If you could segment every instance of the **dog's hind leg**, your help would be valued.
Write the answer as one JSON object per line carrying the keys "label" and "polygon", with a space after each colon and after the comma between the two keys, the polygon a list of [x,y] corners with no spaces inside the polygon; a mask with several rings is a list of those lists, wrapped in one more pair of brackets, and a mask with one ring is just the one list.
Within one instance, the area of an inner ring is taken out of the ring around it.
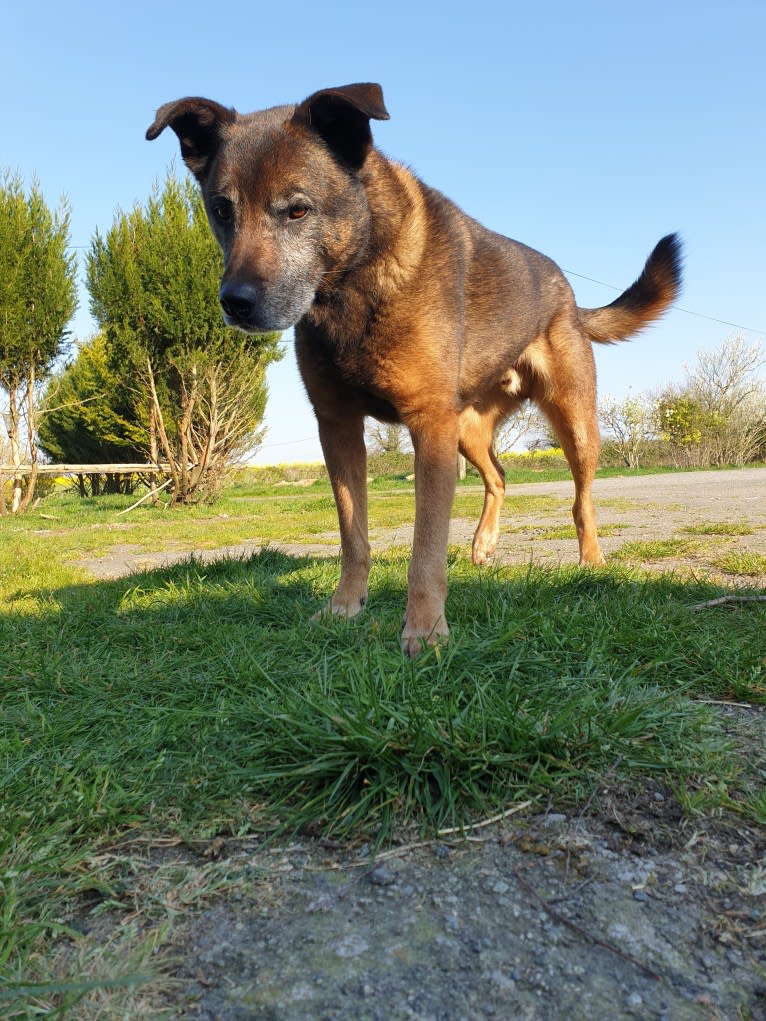
{"label": "dog's hind leg", "polygon": [[597,537],[596,519],[591,490],[597,466],[600,440],[595,410],[586,412],[579,395],[570,395],[571,399],[560,400],[554,405],[541,402],[541,408],[548,418],[560,442],[572,472],[575,486],[575,498],[572,511],[578,539],[581,564],[602,565],[604,561]]}
{"label": "dog's hind leg", "polygon": [[482,513],[474,537],[472,547],[472,559],[474,564],[486,564],[491,561],[496,549],[499,533],[499,520],[505,494],[505,473],[493,450],[493,433],[499,416],[494,410],[482,413],[470,405],[461,413],[459,425],[460,431],[459,450],[480,472],[485,488],[485,495]]}
{"label": "dog's hind leg", "polygon": [[364,441],[364,419],[361,414],[351,415],[325,416],[317,413],[320,439],[336,503],[341,539],[341,574],[337,588],[327,609],[335,615],[353,617],[361,610],[367,600],[367,586],[371,560],[368,533],[366,462],[366,449]]}
{"label": "dog's hind leg", "polygon": [[597,537],[596,520],[591,491],[598,463],[600,439],[596,408],[595,368],[589,342],[580,347],[582,360],[576,366],[576,372],[567,359],[549,361],[546,384],[542,393],[534,395],[534,399],[550,422],[560,442],[572,472],[575,488],[575,498],[572,511],[580,549],[580,564],[602,565],[604,561]]}

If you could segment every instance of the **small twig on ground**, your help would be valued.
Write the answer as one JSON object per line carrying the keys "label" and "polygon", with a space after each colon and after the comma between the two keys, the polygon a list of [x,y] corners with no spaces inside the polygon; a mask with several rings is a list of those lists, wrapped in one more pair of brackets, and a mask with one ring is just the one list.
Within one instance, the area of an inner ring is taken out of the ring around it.
{"label": "small twig on ground", "polygon": [[567,927],[591,943],[603,948],[636,967],[649,977],[657,981],[662,981],[662,976],[633,957],[627,954],[612,944],[596,936],[555,909],[550,902],[541,896],[527,880],[523,878],[518,868],[514,868],[512,871],[520,886],[537,900],[542,907],[553,919]]}
{"label": "small twig on ground", "polygon": [[474,831],[478,829],[486,827],[522,811],[532,805],[532,799],[515,805],[503,812],[470,825],[462,827],[455,827],[444,829],[437,831],[438,838],[454,834]]}
{"label": "small twig on ground", "polygon": [[118,516],[126,514],[139,506],[147,500],[152,498],[157,495],[169,485],[173,482],[172,478],[168,478],[161,486],[151,490],[129,507],[119,512]]}
{"label": "small twig on ground", "polygon": [[718,706],[747,709],[750,710],[762,711],[765,707],[752,703],[747,703],[723,700],[700,698],[692,700],[699,704],[713,705]]}
{"label": "small twig on ground", "polygon": [[375,856],[375,863],[405,854],[411,850],[431,846],[439,840],[445,837],[464,834],[489,826],[522,811],[530,806],[533,802],[529,800],[515,805],[503,812],[479,821],[473,824],[461,827],[454,827],[438,830],[435,838],[425,841],[405,845],[382,852]]}
{"label": "small twig on ground", "polygon": [[689,606],[689,610],[693,611],[697,611],[722,605],[734,603],[761,602],[766,601],[766,595],[732,595],[734,594],[720,597]]}
{"label": "small twig on ground", "polygon": [[[445,837],[465,834],[491,825],[520,812],[532,805],[533,801],[529,800],[515,805],[503,812],[470,825],[439,830],[434,838],[423,841],[411,843],[387,850],[375,855],[372,863],[365,861],[358,861],[322,866],[321,869],[328,868],[338,870],[350,868],[365,868],[367,871],[357,878],[362,879],[377,866],[380,862],[401,856],[411,851],[432,846]],[[471,841],[471,836],[465,838]]]}

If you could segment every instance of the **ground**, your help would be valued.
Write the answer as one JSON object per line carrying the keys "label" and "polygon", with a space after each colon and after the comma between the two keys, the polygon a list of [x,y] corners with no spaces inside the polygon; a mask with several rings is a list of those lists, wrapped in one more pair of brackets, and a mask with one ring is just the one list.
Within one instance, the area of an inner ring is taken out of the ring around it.
{"label": "ground", "polygon": [[[240,877],[225,896],[212,896],[193,911],[183,911],[169,941],[173,963],[165,995],[173,1017],[211,1021],[483,1021],[487,1019],[550,1021],[766,1021],[766,830],[727,815],[683,816],[671,791],[649,781],[642,790],[603,789],[568,813],[512,805],[505,816],[460,834],[447,832],[421,843],[417,837],[374,858],[368,846],[334,846],[313,838],[274,848],[252,840],[150,850],[158,870],[178,865],[190,874],[219,866]],[[731,569],[766,554],[766,475],[761,470],[604,479],[595,485],[606,555],[624,555],[628,543],[653,543],[661,569],[722,574],[728,585],[763,586],[764,576]],[[567,533],[571,483],[514,487],[511,495],[551,496],[549,509],[523,516],[523,531],[506,515],[498,561],[572,561],[575,541]],[[766,777],[766,716],[762,707],[717,705],[736,740],[747,742],[754,784]],[[174,560],[189,551],[143,553],[123,548],[87,565],[104,578]],[[377,546],[409,542],[410,531],[372,535]],[[469,541],[473,522],[454,521],[452,542]],[[335,555],[338,542],[329,539],[309,549]],[[738,523],[741,530],[715,533],[708,525]],[[649,546],[639,556],[643,566],[653,567]],[[660,543],[675,538],[672,551]]]}
{"label": "ground", "polygon": [[[602,548],[607,558],[632,542],[655,543],[686,536],[683,548],[677,541],[672,557],[665,551],[654,561],[646,550],[639,551],[636,558],[644,568],[659,564],[663,570],[704,566],[709,574],[716,555],[725,549],[766,555],[766,474],[762,468],[619,477],[596,480],[594,491]],[[570,511],[574,488],[570,481],[509,486],[495,563],[571,563],[576,555],[576,542]],[[81,562],[95,575],[109,579],[134,571],[172,564],[189,557],[190,549],[159,550],[151,553],[126,545],[115,546],[103,557]],[[279,545],[288,553],[336,556],[340,550],[336,532],[309,543]],[[412,524],[398,529],[376,529],[372,521],[371,542],[376,550],[412,543]],[[202,562],[226,555],[247,556],[262,548],[256,536],[250,543],[216,550],[193,551]],[[716,536],[714,532],[698,537],[684,530],[718,523],[737,524],[750,529],[750,534]],[[468,547],[477,521],[456,517],[451,522],[450,542]],[[527,497],[537,497],[538,509],[530,511],[524,504]],[[727,571],[727,585],[737,581],[737,575]],[[545,498],[545,506],[539,510],[539,498]]]}
{"label": "ground", "polygon": [[190,922],[180,947],[186,1002],[176,1017],[229,1021],[351,1019],[358,1021],[483,1021],[488,1018],[593,1021],[635,1018],[672,1020],[766,1018],[763,894],[766,890],[763,833],[715,826],[678,829],[663,792],[649,789],[631,803],[613,801],[583,815],[542,814],[521,822],[510,820],[462,836],[452,835],[370,862],[367,848],[343,855],[310,842],[283,848],[271,855],[234,845],[232,855],[246,855],[262,882],[240,898],[213,904]]}

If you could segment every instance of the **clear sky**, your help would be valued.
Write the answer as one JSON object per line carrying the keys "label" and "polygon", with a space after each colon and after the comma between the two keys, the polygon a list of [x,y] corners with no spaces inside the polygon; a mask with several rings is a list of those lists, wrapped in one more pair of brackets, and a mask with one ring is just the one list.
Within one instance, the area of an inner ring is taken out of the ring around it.
{"label": "clear sky", "polygon": [[[766,341],[766,0],[690,0],[498,2],[293,0],[289,3],[134,0],[123,2],[7,0],[0,24],[0,165],[20,173],[27,183],[36,175],[50,203],[65,193],[72,207],[72,240],[82,258],[96,229],[108,230],[116,210],[145,200],[172,160],[182,169],[171,131],[150,145],[143,136],[159,104],[188,94],[204,95],[244,111],[299,101],[318,88],[358,81],[380,81],[392,120],[374,125],[376,144],[491,228],[538,248],[566,269],[581,306],[605,305],[635,279],[655,242],[669,231],[680,231],[686,246],[686,278],[679,308],[634,341],[596,350],[601,392],[620,396],[679,379],[698,351],[736,333]],[[304,394],[287,334],[288,355],[269,371],[268,433],[259,461],[319,460],[313,415]],[[74,331],[83,340],[94,330],[83,288]]]}

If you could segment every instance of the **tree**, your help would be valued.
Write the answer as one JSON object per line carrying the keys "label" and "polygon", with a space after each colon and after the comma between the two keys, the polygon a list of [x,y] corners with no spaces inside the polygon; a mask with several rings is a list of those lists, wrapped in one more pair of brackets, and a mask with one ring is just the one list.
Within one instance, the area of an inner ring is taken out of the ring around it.
{"label": "tree", "polygon": [[509,454],[518,447],[522,440],[526,440],[525,446],[529,451],[554,445],[557,441],[551,437],[551,429],[547,420],[532,401],[526,399],[513,414],[498,425],[494,437],[494,448],[497,455]]}
{"label": "tree", "polygon": [[766,356],[759,341],[748,343],[741,335],[724,339],[719,348],[714,350],[702,349],[697,353],[697,363],[693,371],[688,372],[688,387],[704,405],[729,413],[756,396],[760,402],[764,393],[764,380],[758,375],[766,364]]}
{"label": "tree", "polygon": [[[63,198],[56,211],[49,210],[36,181],[26,195],[20,177],[5,173],[0,183],[0,385],[6,398],[4,417],[12,466],[17,469],[29,458],[31,473],[25,481],[19,470],[13,472],[10,512],[17,513],[26,509],[32,501],[37,479],[38,456],[37,437],[37,397],[41,385],[57,357],[63,353],[68,335],[66,328],[76,308],[76,265],[74,255],[68,254],[70,214],[68,205]],[[4,498],[0,502],[0,513],[7,510]]]}
{"label": "tree", "polygon": [[[130,391],[109,364],[107,345],[103,334],[97,334],[79,347],[75,359],[50,377],[40,408],[38,431],[40,448],[52,461],[85,464],[132,462],[144,459],[147,443],[147,431],[137,419]],[[130,480],[114,474],[107,475],[105,491],[130,491]],[[91,490],[95,494],[102,489],[100,476],[94,474],[90,479]],[[86,477],[80,476],[80,493],[86,494]]]}
{"label": "tree", "polygon": [[367,422],[366,431],[367,441],[371,454],[398,454],[411,452],[412,448],[409,434],[405,426],[400,423],[383,423],[371,418]]}
{"label": "tree", "polygon": [[179,181],[169,172],[161,190],[157,188],[144,207],[137,206],[129,213],[118,213],[106,237],[96,234],[87,258],[87,279],[92,311],[105,336],[110,367],[131,383],[133,404],[146,429],[148,452],[151,462],[166,461],[173,481],[172,502],[183,503],[214,497],[231,462],[260,443],[266,398],[265,368],[281,356],[278,333],[255,337],[225,327],[217,298],[222,258],[207,223],[201,196],[190,180]]}
{"label": "tree", "polygon": [[640,467],[641,459],[656,435],[656,406],[652,399],[642,394],[632,394],[629,387],[629,394],[621,401],[608,394],[599,403],[599,418],[610,434],[626,467],[635,469]]}
{"label": "tree", "polygon": [[659,395],[658,412],[660,425],[681,463],[698,466],[748,463],[763,449],[766,442],[766,385],[761,374],[766,361],[761,345],[757,342],[749,343],[741,337],[728,338],[714,351],[704,349],[698,352],[696,367],[686,372],[686,385],[667,388]]}
{"label": "tree", "polygon": [[702,410],[709,461],[715,464],[744,464],[751,460],[763,442],[766,429],[766,384],[761,374],[766,359],[760,342],[749,343],[741,336],[729,337],[714,351],[704,349],[698,352],[696,366],[689,375],[687,388],[690,398],[696,401]]}

